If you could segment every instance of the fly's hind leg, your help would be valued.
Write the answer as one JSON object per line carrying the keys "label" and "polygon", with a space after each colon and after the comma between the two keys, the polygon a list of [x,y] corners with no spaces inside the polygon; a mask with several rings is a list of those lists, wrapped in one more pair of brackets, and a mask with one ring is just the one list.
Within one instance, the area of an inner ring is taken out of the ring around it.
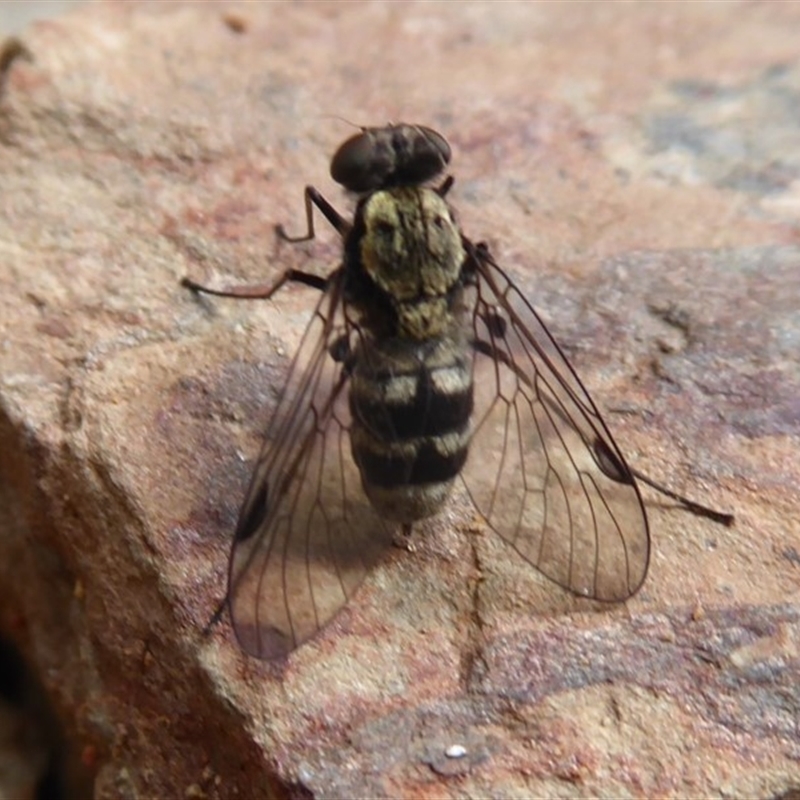
{"label": "fly's hind leg", "polygon": [[403,523],[400,531],[395,533],[392,542],[395,547],[411,552],[415,552],[416,548],[411,539],[412,527],[412,523]]}

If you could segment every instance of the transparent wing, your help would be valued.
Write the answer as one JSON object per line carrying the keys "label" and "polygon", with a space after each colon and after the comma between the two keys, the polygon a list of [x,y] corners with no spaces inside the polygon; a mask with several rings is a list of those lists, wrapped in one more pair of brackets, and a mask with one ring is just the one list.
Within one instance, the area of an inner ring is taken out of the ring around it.
{"label": "transparent wing", "polygon": [[484,246],[469,245],[477,272],[473,312],[475,405],[470,455],[462,473],[469,495],[490,526],[544,575],[575,594],[605,601],[620,601],[635,593],[645,578],[649,557],[649,536],[646,515],[634,477],[584,387],[529,302],[493,260]]}
{"label": "transparent wing", "polygon": [[265,440],[239,518],[230,562],[228,600],[235,632],[242,647],[257,658],[281,658],[317,632],[347,603],[369,570],[391,544],[393,531],[372,509],[362,489],[361,480],[351,455],[349,439],[350,415],[347,396],[348,354],[352,353],[361,329],[347,318],[347,308],[341,300],[342,270],[333,275],[305,332],[265,435]]}

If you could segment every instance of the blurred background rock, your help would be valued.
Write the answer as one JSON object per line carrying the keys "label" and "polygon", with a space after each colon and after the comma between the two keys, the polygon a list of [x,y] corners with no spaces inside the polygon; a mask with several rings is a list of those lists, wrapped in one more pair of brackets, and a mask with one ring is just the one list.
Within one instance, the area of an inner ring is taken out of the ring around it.
{"label": "blurred background rock", "polygon": [[4,37],[18,33],[33,21],[57,16],[81,4],[85,0],[35,0],[31,2],[24,0],[0,0],[0,36]]}
{"label": "blurred background rock", "polygon": [[[0,630],[0,800],[15,798],[65,798],[61,775],[61,754],[60,727],[36,675],[31,671],[12,641],[4,637]],[[34,21],[57,16],[80,4],[80,0],[51,0],[47,2],[37,2],[0,0],[0,41],[21,31]]]}

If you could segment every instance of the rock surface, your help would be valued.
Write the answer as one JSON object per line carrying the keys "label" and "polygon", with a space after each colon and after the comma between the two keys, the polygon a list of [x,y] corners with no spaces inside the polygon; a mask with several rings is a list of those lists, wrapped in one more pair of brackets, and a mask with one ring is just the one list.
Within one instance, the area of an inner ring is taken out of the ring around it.
{"label": "rock surface", "polygon": [[[800,786],[800,181],[800,6],[773,4],[571,4],[147,4],[107,1],[25,31],[0,76],[0,544],[2,620],[35,661],[95,779],[97,797],[411,796],[775,796]],[[178,285],[182,275],[229,284],[265,281],[287,265],[325,273],[338,262],[336,235],[297,248],[276,242],[274,223],[303,226],[302,187],[313,183],[341,210],[352,206],[328,178],[328,158],[352,129],[340,117],[364,125],[404,119],[442,130],[454,147],[452,202],[469,237],[486,241],[532,299],[571,358],[635,467],[737,517],[731,530],[694,517],[648,494],[654,553],[646,586],[624,606],[602,607],[564,595],[486,531],[463,502],[415,532],[416,553],[394,552],[326,631],[276,667],[243,656],[226,621],[206,640],[200,634],[223,592],[230,535],[265,415],[313,303],[311,290],[291,287],[267,303],[196,299]]]}

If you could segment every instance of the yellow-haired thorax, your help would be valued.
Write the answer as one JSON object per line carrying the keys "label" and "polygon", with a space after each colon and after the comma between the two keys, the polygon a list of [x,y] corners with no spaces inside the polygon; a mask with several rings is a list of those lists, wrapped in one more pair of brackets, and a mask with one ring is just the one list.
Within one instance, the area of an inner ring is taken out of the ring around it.
{"label": "yellow-haired thorax", "polygon": [[419,340],[441,335],[451,323],[451,299],[459,282],[465,255],[460,233],[448,205],[438,193],[431,189],[416,187],[404,187],[374,192],[363,205],[364,233],[360,240],[360,255],[363,268],[375,285],[387,295],[396,311],[400,334]]}

